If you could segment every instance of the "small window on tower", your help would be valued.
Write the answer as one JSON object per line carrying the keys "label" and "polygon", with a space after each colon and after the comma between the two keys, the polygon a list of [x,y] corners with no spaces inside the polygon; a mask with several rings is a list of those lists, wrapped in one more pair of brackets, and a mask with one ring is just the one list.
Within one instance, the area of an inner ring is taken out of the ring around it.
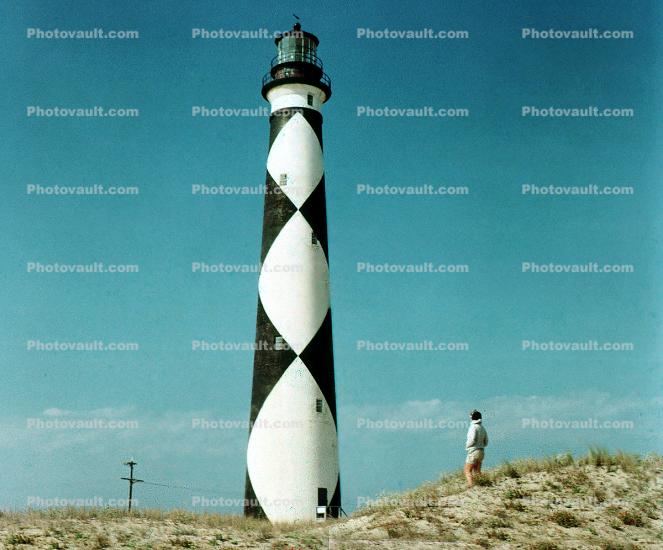
{"label": "small window on tower", "polygon": [[322,413],[323,409],[323,404],[322,399],[316,399],[316,412],[318,413]]}
{"label": "small window on tower", "polygon": [[280,179],[279,183],[282,187],[283,186],[287,185],[287,180],[288,178],[286,173],[282,173],[281,175],[280,173]]}
{"label": "small window on tower", "polygon": [[312,232],[311,237],[311,242],[313,245],[317,245],[318,243],[317,236],[316,238],[315,232]]}
{"label": "small window on tower", "polygon": [[282,336],[277,336],[275,337],[274,346],[274,350],[279,351],[284,349],[284,340]]}
{"label": "small window on tower", "polygon": [[309,106],[313,106],[313,95],[311,94],[307,94],[307,102]]}

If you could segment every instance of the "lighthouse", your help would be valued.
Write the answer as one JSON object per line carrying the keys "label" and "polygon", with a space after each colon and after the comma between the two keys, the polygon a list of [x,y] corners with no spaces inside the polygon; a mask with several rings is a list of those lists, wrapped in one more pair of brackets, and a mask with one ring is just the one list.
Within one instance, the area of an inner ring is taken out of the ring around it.
{"label": "lighthouse", "polygon": [[262,83],[262,95],[271,105],[269,151],[267,158],[260,273],[258,283],[258,299],[245,496],[245,515],[268,518],[271,522],[307,520],[329,516],[338,517],[341,507],[336,406],[329,283],[329,260],[322,136],[322,105],[331,97],[331,83],[317,54],[318,39],[296,23],[292,30],[276,38],[277,53]]}

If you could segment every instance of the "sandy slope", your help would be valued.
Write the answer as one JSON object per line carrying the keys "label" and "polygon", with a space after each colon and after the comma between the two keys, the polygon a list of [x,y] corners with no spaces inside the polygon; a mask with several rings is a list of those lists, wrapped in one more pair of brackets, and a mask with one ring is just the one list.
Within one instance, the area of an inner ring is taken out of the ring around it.
{"label": "sandy slope", "polygon": [[663,548],[663,459],[654,456],[640,461],[630,456],[602,457],[573,461],[568,457],[538,461],[526,460],[488,472],[479,485],[467,491],[459,474],[454,474],[405,494],[386,496],[379,502],[354,514],[351,518],[327,523],[274,526],[259,521],[227,516],[198,516],[188,513],[147,511],[130,517],[119,511],[92,511],[66,510],[0,515],[0,548],[77,549],[254,548],[275,550],[328,548],[335,549],[352,549],[515,548],[534,550],[574,549],[627,550]]}

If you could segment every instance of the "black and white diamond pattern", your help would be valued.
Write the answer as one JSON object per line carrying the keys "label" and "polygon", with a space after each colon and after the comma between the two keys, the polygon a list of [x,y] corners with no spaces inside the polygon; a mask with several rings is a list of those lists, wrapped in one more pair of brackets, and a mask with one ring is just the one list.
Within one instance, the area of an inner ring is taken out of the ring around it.
{"label": "black and white diamond pattern", "polygon": [[314,519],[319,488],[326,488],[333,513],[340,504],[340,494],[333,361],[323,160],[321,137],[322,118],[319,112],[307,108],[289,109],[289,116],[271,116],[271,148],[267,162],[267,175],[256,340],[273,344],[278,337],[285,345],[280,349],[257,349],[255,354],[251,417],[252,422],[247,453],[247,513],[265,516],[272,521]]}

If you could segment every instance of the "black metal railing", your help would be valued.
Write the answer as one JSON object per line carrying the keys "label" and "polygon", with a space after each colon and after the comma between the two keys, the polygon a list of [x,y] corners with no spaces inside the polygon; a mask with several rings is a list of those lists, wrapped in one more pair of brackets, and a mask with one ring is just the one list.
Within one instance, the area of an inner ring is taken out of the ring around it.
{"label": "black metal railing", "polygon": [[[297,77],[302,77],[302,71],[298,69],[290,68],[284,67],[286,68],[279,69],[278,74],[276,77],[271,74],[271,71],[264,75],[262,79],[262,87],[269,83],[275,80],[279,80],[284,78]],[[319,78],[319,82],[330,88],[331,88],[331,79],[326,73],[322,72]]]}

